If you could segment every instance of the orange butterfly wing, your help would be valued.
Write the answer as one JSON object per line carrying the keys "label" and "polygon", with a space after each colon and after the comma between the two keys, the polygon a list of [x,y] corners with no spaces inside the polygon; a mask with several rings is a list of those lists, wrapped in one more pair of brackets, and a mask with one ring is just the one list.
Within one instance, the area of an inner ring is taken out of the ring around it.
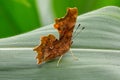
{"label": "orange butterfly wing", "polygon": [[68,8],[66,16],[63,18],[59,18],[55,20],[54,28],[56,28],[58,30],[59,34],[59,39],[56,39],[54,35],[50,34],[47,36],[43,36],[41,39],[41,44],[34,48],[34,52],[35,51],[38,53],[36,58],[38,59],[38,64],[42,64],[41,63],[55,58],[60,56],[64,54],[70,49],[72,40],[72,36],[73,30],[75,26],[76,20],[78,13],[78,12],[77,8]]}

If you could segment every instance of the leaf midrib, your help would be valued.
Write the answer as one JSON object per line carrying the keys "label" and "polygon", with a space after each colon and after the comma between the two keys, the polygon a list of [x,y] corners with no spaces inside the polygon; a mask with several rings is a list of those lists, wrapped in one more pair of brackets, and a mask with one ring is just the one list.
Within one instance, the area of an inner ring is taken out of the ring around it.
{"label": "leaf midrib", "polygon": [[[94,51],[101,52],[99,51],[106,52],[120,52],[120,50],[110,49],[88,49],[76,48],[72,48],[69,50],[76,51]],[[33,48],[28,47],[30,48],[27,47],[23,47],[25,48],[18,47],[20,48],[0,48],[0,50],[33,50]]]}

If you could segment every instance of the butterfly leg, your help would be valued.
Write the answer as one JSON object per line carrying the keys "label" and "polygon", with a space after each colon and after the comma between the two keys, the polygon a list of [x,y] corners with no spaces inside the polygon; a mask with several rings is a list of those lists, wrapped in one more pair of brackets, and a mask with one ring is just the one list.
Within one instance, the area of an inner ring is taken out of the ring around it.
{"label": "butterfly leg", "polygon": [[78,57],[75,56],[71,50],[70,48],[71,57],[72,56],[74,60],[78,60]]}
{"label": "butterfly leg", "polygon": [[57,63],[57,67],[58,67],[61,60],[63,56],[64,55],[61,55]]}

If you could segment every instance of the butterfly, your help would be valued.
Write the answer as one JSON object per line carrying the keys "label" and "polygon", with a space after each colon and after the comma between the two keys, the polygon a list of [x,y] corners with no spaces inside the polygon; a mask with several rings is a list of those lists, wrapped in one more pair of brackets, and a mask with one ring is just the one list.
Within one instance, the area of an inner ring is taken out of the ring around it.
{"label": "butterfly", "polygon": [[68,51],[69,51],[70,47],[71,47],[72,41],[73,32],[75,25],[78,13],[78,9],[76,8],[68,8],[65,17],[61,18],[59,18],[55,19],[55,21],[54,28],[58,30],[59,35],[59,39],[58,39],[52,34],[50,34],[46,36],[41,37],[41,44],[34,48],[33,50],[37,52],[38,53],[36,57],[38,65],[39,64],[40,64],[44,62],[46,62],[53,59],[57,57],[61,57],[60,58]]}

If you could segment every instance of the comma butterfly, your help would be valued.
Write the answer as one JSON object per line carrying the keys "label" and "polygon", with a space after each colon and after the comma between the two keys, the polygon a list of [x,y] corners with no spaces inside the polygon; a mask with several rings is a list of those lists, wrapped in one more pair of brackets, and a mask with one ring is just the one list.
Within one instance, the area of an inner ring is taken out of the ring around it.
{"label": "comma butterfly", "polygon": [[65,17],[63,18],[59,18],[55,19],[55,21],[54,28],[58,30],[59,34],[59,39],[56,39],[56,37],[54,35],[50,34],[47,36],[43,36],[41,39],[41,44],[34,48],[34,52],[35,51],[38,53],[36,59],[38,60],[38,64],[40,64],[44,62],[48,61],[57,57],[61,57],[62,56],[68,51],[69,51],[70,48],[72,43],[72,38],[73,30],[75,26],[76,21],[78,13],[78,12],[77,8],[68,8],[67,11],[67,13]]}

